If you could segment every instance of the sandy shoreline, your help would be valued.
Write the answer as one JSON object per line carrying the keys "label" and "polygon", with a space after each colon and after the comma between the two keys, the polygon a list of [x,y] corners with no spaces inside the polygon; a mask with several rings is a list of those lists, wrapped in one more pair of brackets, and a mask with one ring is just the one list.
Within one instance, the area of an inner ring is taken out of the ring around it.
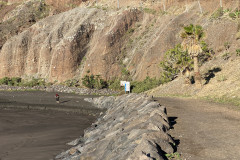
{"label": "sandy shoreline", "polygon": [[[52,159],[61,152],[69,148],[66,143],[77,138],[83,134],[85,129],[91,125],[95,121],[96,117],[85,113],[61,112],[57,111],[58,108],[64,109],[66,108],[68,112],[73,109],[80,109],[91,110],[91,113],[100,112],[89,103],[82,100],[87,96],[80,96],[72,94],[68,94],[60,93],[60,104],[56,104],[54,96],[55,93],[41,92],[37,91],[31,92],[9,92],[1,91],[0,94],[0,143],[0,160],[47,160]],[[53,110],[16,109],[18,105],[35,107],[44,106],[56,108]]]}

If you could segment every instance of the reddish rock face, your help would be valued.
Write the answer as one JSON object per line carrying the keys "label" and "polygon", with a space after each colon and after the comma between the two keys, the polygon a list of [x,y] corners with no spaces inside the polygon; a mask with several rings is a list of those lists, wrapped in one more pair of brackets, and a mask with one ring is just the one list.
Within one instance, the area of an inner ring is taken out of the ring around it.
{"label": "reddish rock face", "polygon": [[10,4],[17,3],[25,1],[26,0],[4,0]]}
{"label": "reddish rock face", "polygon": [[68,10],[77,6],[81,4],[84,0],[46,0],[46,4],[51,6],[54,9],[58,10],[59,12],[62,11]]}
{"label": "reddish rock face", "polygon": [[139,15],[137,11],[127,11],[114,16],[109,16],[104,10],[90,9],[83,9],[77,8],[67,12],[46,18],[46,19],[37,23],[22,33],[8,40],[3,47],[0,54],[0,65],[2,69],[0,71],[0,77],[12,77],[16,76],[23,77],[35,76],[40,78],[45,78],[50,81],[56,81],[61,82],[76,77],[82,77],[86,71],[90,69],[91,73],[95,74],[99,74],[106,78],[114,77],[119,75],[119,65],[115,57],[118,53],[119,43],[126,32],[138,19]]}
{"label": "reddish rock face", "polygon": [[[38,22],[34,25],[16,36],[9,38],[0,51],[0,78],[5,76],[12,77],[28,77],[45,78],[50,82],[56,81],[60,82],[74,78],[81,79],[89,70],[91,74],[100,75],[105,79],[109,79],[121,76],[123,69],[130,71],[131,77],[135,80],[143,80],[146,76],[157,77],[161,75],[159,64],[165,52],[181,42],[179,34],[183,26],[191,23],[195,24],[199,24],[203,26],[207,36],[207,41],[211,48],[218,50],[219,47],[224,46],[224,42],[229,41],[234,45],[238,46],[236,39],[231,35],[236,35],[237,25],[234,21],[227,21],[217,24],[213,21],[209,21],[209,16],[199,16],[199,7],[197,3],[193,3],[192,7],[187,11],[183,9],[175,15],[173,14],[167,14],[162,16],[151,14],[147,14],[136,9],[132,10],[128,9],[127,10],[111,11],[105,9],[87,8],[82,8],[78,7],[72,10],[56,15],[50,16],[45,19]],[[220,1],[209,2],[205,1],[201,1],[202,7],[205,12],[213,10],[213,5],[217,6]],[[230,5],[230,1],[225,1],[226,5]],[[167,0],[168,4],[174,3]],[[48,3],[55,3],[49,0]]]}

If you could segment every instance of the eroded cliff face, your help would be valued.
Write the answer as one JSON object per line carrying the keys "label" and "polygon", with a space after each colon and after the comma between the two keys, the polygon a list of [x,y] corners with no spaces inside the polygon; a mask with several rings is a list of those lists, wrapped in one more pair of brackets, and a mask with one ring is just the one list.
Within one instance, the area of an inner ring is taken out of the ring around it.
{"label": "eroded cliff face", "polygon": [[[95,75],[100,75],[105,79],[111,79],[115,77],[120,77],[123,75],[122,70],[126,70],[130,71],[130,76],[136,80],[143,80],[146,76],[155,77],[159,77],[161,73],[159,63],[166,51],[181,41],[179,34],[184,25],[192,23],[202,25],[206,33],[206,40],[210,46],[216,52],[221,52],[224,48],[224,43],[229,42],[232,44],[230,50],[235,50],[240,44],[235,36],[238,31],[236,22],[227,18],[223,20],[211,20],[210,15],[219,8],[219,1],[201,1],[201,6],[204,14],[200,13],[199,4],[195,1],[166,1],[166,5],[168,13],[158,14],[149,14],[146,10],[121,8],[120,10],[105,8],[105,4],[111,1],[102,1],[102,5],[83,7],[78,7],[72,10],[55,15],[50,16],[38,22],[29,28],[21,31],[18,35],[9,38],[0,51],[0,78],[5,76],[12,77],[30,77],[43,78],[52,82],[56,81],[61,82],[72,78],[81,79],[88,71]],[[225,1],[224,6],[233,6],[238,7],[236,1]],[[161,10],[162,4],[157,0],[153,6]],[[169,4],[181,4],[178,8]],[[131,3],[138,4],[139,1],[131,1]]]}
{"label": "eroded cliff face", "polygon": [[5,4],[0,10],[0,49],[1,49],[4,43],[13,36],[17,35],[27,29],[41,19],[44,18],[49,15],[49,8],[45,3],[38,0],[31,0],[33,1],[29,1],[19,4],[21,5],[14,3],[16,4],[7,5]]}
{"label": "eroded cliff face", "polygon": [[[80,70],[85,71],[91,69],[93,74],[99,74],[105,77],[117,76],[119,72],[117,65],[114,65],[116,53],[114,54],[116,47],[115,43],[119,42],[124,33],[141,17],[137,10],[130,10],[109,15],[106,11],[95,9],[77,8],[67,12],[46,18],[46,19],[39,22],[20,34],[8,40],[4,45],[1,51],[0,64],[1,68],[0,77],[9,76],[28,77],[32,76],[44,78],[50,81],[64,81],[70,79],[79,74]],[[89,58],[83,60],[84,56]],[[85,62],[86,61],[84,66],[80,66]]]}

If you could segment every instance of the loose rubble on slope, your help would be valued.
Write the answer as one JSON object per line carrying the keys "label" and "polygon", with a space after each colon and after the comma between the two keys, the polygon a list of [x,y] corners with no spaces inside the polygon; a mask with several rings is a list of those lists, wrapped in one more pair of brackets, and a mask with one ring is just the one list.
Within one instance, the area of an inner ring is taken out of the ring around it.
{"label": "loose rubble on slope", "polygon": [[152,98],[147,97],[144,95],[130,94],[117,97],[111,97],[87,98],[86,101],[91,102],[98,108],[107,109],[106,113],[101,115],[95,123],[89,128],[85,130],[84,136],[69,143],[73,147],[57,156],[56,159],[69,160],[84,160],[88,159],[95,160],[145,160],[156,159],[161,160],[165,158],[165,153],[173,153],[172,143],[174,144],[173,140],[166,132],[170,127],[168,122],[168,118],[166,114],[166,108],[158,103],[153,101]]}

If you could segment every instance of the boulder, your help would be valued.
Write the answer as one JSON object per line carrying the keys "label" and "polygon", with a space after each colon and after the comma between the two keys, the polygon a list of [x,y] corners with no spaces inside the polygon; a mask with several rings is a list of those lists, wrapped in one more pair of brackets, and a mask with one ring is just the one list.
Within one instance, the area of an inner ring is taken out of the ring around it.
{"label": "boulder", "polygon": [[[166,108],[155,102],[144,95],[131,94],[115,97],[101,97],[92,99],[86,99],[87,101],[93,103],[96,107],[108,109],[90,128],[85,130],[83,140],[77,145],[56,157],[56,159],[81,159],[104,160],[102,159],[111,160],[135,160],[164,159],[166,153],[173,153],[173,149],[171,144],[175,144],[171,137],[167,133],[168,129],[170,128],[167,116],[165,112]],[[78,150],[78,152],[74,152],[74,156],[71,152]]]}

